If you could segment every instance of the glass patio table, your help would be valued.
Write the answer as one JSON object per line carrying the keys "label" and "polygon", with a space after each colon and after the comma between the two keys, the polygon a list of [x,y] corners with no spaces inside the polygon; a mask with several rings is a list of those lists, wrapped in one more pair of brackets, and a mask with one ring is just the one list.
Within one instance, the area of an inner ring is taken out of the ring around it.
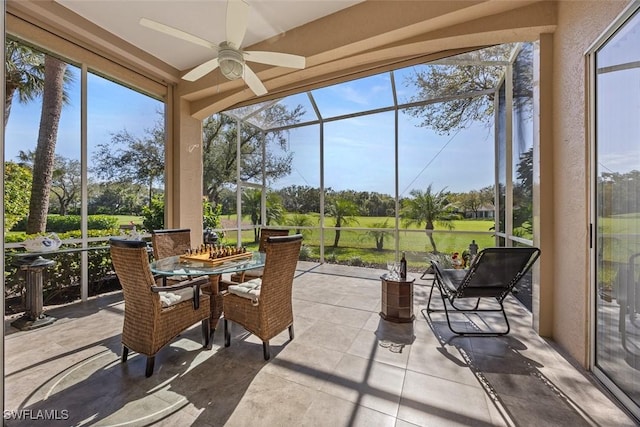
{"label": "glass patio table", "polygon": [[212,276],[218,276],[222,274],[243,272],[248,270],[262,268],[265,264],[265,253],[256,251],[252,253],[252,258],[234,260],[230,260],[218,265],[212,265],[204,261],[181,259],[181,256],[174,256],[157,260],[151,263],[151,271],[155,274],[166,276],[201,276],[205,275]]}
{"label": "glass patio table", "polygon": [[213,332],[223,311],[222,298],[220,294],[221,284],[225,290],[229,283],[221,283],[220,278],[222,274],[232,273],[240,273],[249,270],[263,268],[265,265],[266,253],[256,251],[251,254],[251,258],[240,259],[236,260],[230,260],[218,265],[212,265],[205,261],[201,261],[190,259],[182,259],[179,255],[157,260],[151,263],[151,271],[155,274],[167,277],[176,276],[188,277],[209,276],[209,286],[203,288],[202,292],[210,295],[210,324]]}

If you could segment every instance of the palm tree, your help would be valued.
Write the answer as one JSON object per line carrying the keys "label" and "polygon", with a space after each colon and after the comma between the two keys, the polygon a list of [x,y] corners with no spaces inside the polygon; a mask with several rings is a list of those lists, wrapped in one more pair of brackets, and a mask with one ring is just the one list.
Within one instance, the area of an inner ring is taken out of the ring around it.
{"label": "palm tree", "polygon": [[[308,215],[299,213],[295,213],[288,219],[287,223],[288,225],[298,227],[311,227],[314,223]],[[308,230],[301,230],[301,228],[296,228],[295,234],[299,234],[302,232],[303,236]]]}
{"label": "palm tree", "polygon": [[46,221],[55,160],[55,147],[57,139],[57,133],[64,100],[64,88],[66,68],[67,64],[47,54],[44,59],[45,69],[44,74],[45,78],[42,96],[42,107],[38,139],[34,164],[29,214],[26,231],[29,234],[40,233],[46,231]]}
{"label": "palm tree", "polygon": [[434,253],[438,253],[433,236],[434,224],[437,224],[450,230],[454,228],[453,220],[456,216],[453,212],[453,207],[448,200],[448,194],[444,189],[436,193],[432,192],[432,185],[429,185],[425,191],[417,190],[412,190],[409,194],[413,197],[403,201],[403,207],[400,214],[406,226],[415,224],[419,226],[424,222],[425,224],[425,231],[429,239]]}
{"label": "palm tree", "polygon": [[286,211],[282,202],[282,198],[278,193],[272,192],[268,192],[266,199],[266,225],[277,224],[283,223],[285,216]]}
{"label": "palm tree", "polygon": [[355,218],[359,213],[357,205],[350,200],[337,198],[331,201],[327,208],[327,215],[335,218],[335,225],[336,229],[333,247],[338,247],[340,236],[340,227],[348,225],[352,223],[358,223],[357,218]]}
{"label": "palm tree", "polygon": [[5,127],[8,121],[14,96],[17,92],[19,101],[25,103],[42,96],[42,106],[39,132],[34,161],[29,216],[27,224],[27,233],[33,233],[44,232],[46,228],[46,218],[48,211],[50,193],[55,161],[55,148],[60,117],[63,105],[67,104],[69,100],[65,86],[74,79],[68,71],[65,63],[53,57],[37,51],[14,40],[6,40],[5,45],[5,73],[6,82],[4,122]]}
{"label": "palm tree", "polygon": [[4,123],[5,127],[7,125],[14,96],[17,92],[19,103],[27,103],[33,100],[41,94],[44,88],[44,55],[14,40],[8,39],[5,44],[5,100]]}
{"label": "palm tree", "polygon": [[[242,198],[243,199],[242,210],[243,214],[250,216],[252,224],[254,225],[254,242],[259,242],[259,232],[257,226],[261,224],[262,220],[261,215],[261,190],[249,189],[243,193]],[[277,193],[268,193],[266,203],[266,225],[281,223],[284,217],[285,212],[280,198]]]}
{"label": "palm tree", "polygon": [[[366,235],[374,239],[376,243],[376,250],[382,251],[384,247],[384,238],[388,236],[393,237],[393,233],[391,231],[377,230],[371,230],[366,232]],[[371,225],[371,228],[388,228],[388,218],[383,223],[379,222]]]}
{"label": "palm tree", "polygon": [[[248,189],[242,193],[242,207],[241,209],[243,216],[249,215],[253,226],[257,227],[261,222],[261,191],[253,189]],[[259,232],[257,228],[254,228],[254,242],[259,242]]]}

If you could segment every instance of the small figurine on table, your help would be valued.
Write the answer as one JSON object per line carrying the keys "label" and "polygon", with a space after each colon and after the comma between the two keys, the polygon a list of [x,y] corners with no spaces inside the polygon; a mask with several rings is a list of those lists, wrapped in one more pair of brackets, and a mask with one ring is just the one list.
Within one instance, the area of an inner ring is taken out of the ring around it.
{"label": "small figurine on table", "polygon": [[452,262],[453,268],[457,269],[461,269],[464,268],[464,262],[462,258],[460,256],[458,252],[454,252],[452,255]]}

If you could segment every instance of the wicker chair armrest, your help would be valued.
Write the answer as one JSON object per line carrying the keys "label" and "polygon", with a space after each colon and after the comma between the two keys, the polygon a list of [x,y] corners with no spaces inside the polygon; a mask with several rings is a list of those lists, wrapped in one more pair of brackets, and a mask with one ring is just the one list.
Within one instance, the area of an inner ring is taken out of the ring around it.
{"label": "wicker chair armrest", "polygon": [[172,285],[166,286],[152,286],[151,291],[155,293],[164,292],[169,292],[190,287],[193,287],[193,304],[194,310],[199,309],[200,301],[200,293],[201,287],[209,284],[208,276],[202,276],[197,278],[183,281]]}

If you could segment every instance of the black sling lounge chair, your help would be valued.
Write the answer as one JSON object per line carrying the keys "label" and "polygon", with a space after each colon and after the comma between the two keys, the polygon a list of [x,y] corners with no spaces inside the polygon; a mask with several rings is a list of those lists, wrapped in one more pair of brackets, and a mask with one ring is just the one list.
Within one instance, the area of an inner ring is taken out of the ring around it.
{"label": "black sling lounge chair", "polygon": [[[522,247],[497,247],[482,250],[472,262],[468,270],[444,269],[436,261],[432,262],[435,271],[435,275],[426,310],[428,315],[433,312],[445,312],[448,325],[451,331],[459,335],[479,335],[492,336],[509,334],[510,326],[502,302],[515,286],[530,269],[540,255],[540,250],[536,248]],[[478,332],[458,331],[453,328],[450,322],[448,304],[453,308],[453,312],[462,313],[501,312],[506,322],[506,330],[497,332]],[[430,308],[433,289],[438,286],[445,310]],[[492,298],[496,300],[500,308],[488,308],[480,309],[479,305],[482,298]],[[469,309],[455,306],[459,299],[473,298],[477,299],[474,307]]]}

